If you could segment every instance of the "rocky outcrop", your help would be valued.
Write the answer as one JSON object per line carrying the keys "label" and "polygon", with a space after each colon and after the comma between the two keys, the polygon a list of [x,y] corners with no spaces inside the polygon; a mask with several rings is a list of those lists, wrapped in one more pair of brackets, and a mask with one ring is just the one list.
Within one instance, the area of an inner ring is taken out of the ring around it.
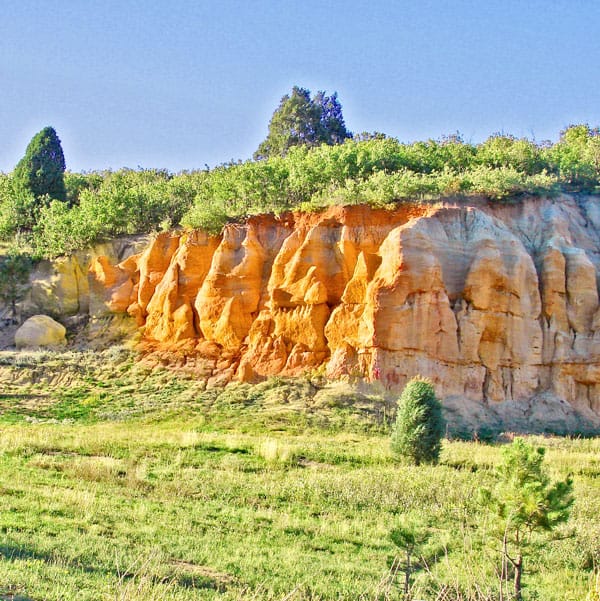
{"label": "rocky outcrop", "polygon": [[106,305],[106,289],[115,287],[115,280],[103,280],[89,276],[90,263],[98,257],[106,267],[106,272],[110,271],[110,265],[116,265],[145,248],[148,240],[145,236],[119,238],[84,251],[80,251],[68,257],[60,257],[51,261],[42,261],[37,264],[30,277],[31,290],[20,308],[21,315],[27,316],[43,313],[60,320],[77,316],[92,316],[109,315],[119,307]]}
{"label": "rocky outcrop", "polygon": [[77,302],[93,316],[129,315],[143,333],[142,348],[148,352],[176,351],[177,361],[198,366],[199,377],[251,381],[275,374],[295,375],[317,367],[333,378],[360,379],[397,391],[416,373],[432,378],[449,411],[458,411],[467,422],[469,415],[510,416],[511,422],[534,419],[568,423],[573,410],[594,426],[600,426],[600,316],[597,278],[600,265],[600,204],[597,198],[576,199],[564,196],[554,199],[529,199],[510,205],[475,203],[470,206],[411,206],[388,211],[359,207],[335,207],[321,213],[252,217],[244,224],[229,224],[219,238],[200,232],[160,234],[141,252],[120,261],[99,255],[90,261],[87,301],[85,283],[77,284],[83,296]]}
{"label": "rocky outcrop", "polygon": [[15,345],[18,349],[50,347],[58,347],[66,345],[66,328],[47,315],[36,315],[27,319],[15,332]]}

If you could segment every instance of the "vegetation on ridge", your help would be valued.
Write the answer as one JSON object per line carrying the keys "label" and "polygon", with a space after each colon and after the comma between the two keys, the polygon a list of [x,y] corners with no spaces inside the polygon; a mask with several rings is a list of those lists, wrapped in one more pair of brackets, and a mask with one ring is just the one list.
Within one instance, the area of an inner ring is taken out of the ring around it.
{"label": "vegetation on ridge", "polygon": [[22,300],[30,287],[29,278],[32,265],[30,258],[27,254],[23,254],[16,248],[12,245],[0,258],[0,299],[10,312],[10,318],[4,317],[4,319],[9,319],[13,324],[17,324],[17,303]]}
{"label": "vegetation on ridge", "polygon": [[[291,96],[284,96],[270,123],[269,134],[256,153],[256,160],[232,162],[210,169],[175,174],[155,169],[78,173],[64,172],[64,190],[61,186],[65,161],[54,129],[46,128],[32,140],[25,157],[11,175],[0,175],[0,240],[15,239],[20,246],[30,249],[35,257],[50,257],[71,252],[107,238],[179,227],[203,228],[216,235],[226,222],[261,213],[279,213],[291,210],[315,210],[334,204],[364,204],[385,208],[400,202],[420,203],[445,197],[459,198],[477,195],[497,201],[521,195],[555,195],[562,191],[596,193],[600,187],[600,129],[578,124],[564,129],[557,144],[539,143],[498,133],[479,145],[466,142],[458,135],[408,144],[382,134],[359,134],[350,139],[336,94],[327,97],[323,91],[311,98],[308,90],[294,87]],[[51,174],[57,175],[55,186],[42,190],[32,173],[42,174],[44,185],[50,186]],[[52,163],[52,169],[37,169],[33,154]],[[48,151],[41,152],[42,137],[50,145]]]}

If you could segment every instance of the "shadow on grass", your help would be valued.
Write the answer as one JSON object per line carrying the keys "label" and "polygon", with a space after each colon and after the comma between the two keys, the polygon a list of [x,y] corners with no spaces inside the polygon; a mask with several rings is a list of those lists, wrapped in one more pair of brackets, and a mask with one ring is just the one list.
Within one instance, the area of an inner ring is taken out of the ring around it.
{"label": "shadow on grass", "polygon": [[[34,560],[43,562],[49,564],[59,565],[79,570],[86,573],[96,573],[115,574],[118,578],[119,576],[115,571],[83,565],[77,561],[67,560],[59,555],[54,553],[40,552],[30,547],[21,545],[19,546],[7,544],[0,544],[0,560],[9,561],[15,561]],[[4,598],[0,594],[0,601]]]}
{"label": "shadow on grass", "polygon": [[33,395],[30,393],[0,393],[0,400],[19,399],[30,399],[34,395],[36,399],[43,398],[50,398],[50,394],[39,394]]}
{"label": "shadow on grass", "polygon": [[[210,589],[223,592],[233,583],[233,578],[227,574],[222,574],[207,567],[179,561],[172,561],[169,565],[169,574],[161,576],[152,574],[149,579],[156,584],[168,582],[187,589]],[[48,565],[55,565],[71,569],[88,574],[98,574],[114,578],[122,582],[136,578],[139,574],[128,572],[123,573],[113,569],[85,565],[75,560],[68,560],[55,553],[40,552],[30,547],[5,544],[0,544],[0,561],[21,561],[32,560],[44,562]],[[35,601],[34,599],[23,595],[11,592],[11,586],[5,587],[0,586],[0,601]]]}

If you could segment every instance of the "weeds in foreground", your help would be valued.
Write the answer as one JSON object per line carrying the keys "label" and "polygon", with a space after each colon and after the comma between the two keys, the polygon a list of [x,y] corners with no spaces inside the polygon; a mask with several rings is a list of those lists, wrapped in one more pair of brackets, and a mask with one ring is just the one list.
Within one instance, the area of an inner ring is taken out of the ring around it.
{"label": "weeds in foreground", "polygon": [[[356,601],[401,600],[404,595],[406,557],[388,535],[409,514],[427,523],[432,533],[425,549],[413,550],[409,596],[415,601],[498,601],[499,564],[502,550],[499,540],[491,535],[492,514],[483,508],[476,493],[482,488],[495,489],[495,470],[500,461],[502,445],[444,440],[439,465],[413,466],[396,462],[389,447],[388,401],[379,395],[355,395],[340,384],[325,389],[313,378],[210,390],[184,375],[133,365],[124,349],[113,363],[108,357],[63,353],[0,358],[0,375],[9,373],[0,392],[0,596],[50,601],[158,600]],[[599,600],[598,573],[600,522],[597,509],[600,481],[600,439],[530,438],[545,447],[548,472],[554,482],[572,473],[575,501],[568,524],[557,525],[551,537],[533,545],[523,589],[523,601]]]}
{"label": "weeds in foreground", "polygon": [[[429,521],[432,535],[426,545],[414,549],[410,564],[421,568],[411,574],[409,594],[415,600],[498,601],[498,570],[502,547],[489,533],[490,514],[482,509],[476,494],[481,486],[494,486],[494,469],[501,457],[498,446],[445,441],[439,465],[417,467],[393,462],[387,436],[314,430],[305,433],[216,431],[200,419],[183,421],[80,424],[16,424],[2,426],[0,440],[0,593],[54,601],[95,601],[99,599],[176,600],[201,599],[278,601],[287,596],[298,601],[401,600],[404,588],[406,556],[388,536],[407,514]],[[547,445],[547,465],[554,478],[565,477],[569,455],[579,474],[574,477],[575,500],[569,525],[556,527],[555,535],[528,558],[523,600],[563,601],[567,598],[598,601],[594,568],[597,539],[591,534],[600,528],[597,512],[599,478],[592,474],[600,447],[599,440],[533,439]]]}

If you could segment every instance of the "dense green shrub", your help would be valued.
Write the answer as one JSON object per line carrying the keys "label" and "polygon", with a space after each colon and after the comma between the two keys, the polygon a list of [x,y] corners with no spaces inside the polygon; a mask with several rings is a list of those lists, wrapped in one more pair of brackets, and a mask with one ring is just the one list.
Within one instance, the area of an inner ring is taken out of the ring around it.
{"label": "dense green shrub", "polygon": [[104,174],[96,172],[86,173],[77,173],[67,171],[64,176],[67,199],[70,205],[78,204],[80,195],[83,190],[90,190],[94,191],[99,189],[104,179]]}
{"label": "dense green shrub", "polygon": [[202,229],[213,235],[218,235],[230,218],[219,203],[215,203],[214,207],[212,203],[207,203],[199,205],[195,205],[184,217],[182,224],[185,227],[195,229],[197,228]]}
{"label": "dense green shrub", "polygon": [[476,163],[483,166],[494,169],[503,168],[511,168],[525,175],[531,175],[539,173],[548,167],[541,154],[541,149],[533,142],[526,139],[518,139],[509,135],[494,134],[476,148]]}
{"label": "dense green shrub", "polygon": [[77,203],[69,207],[67,203],[52,202],[41,208],[33,230],[32,244],[38,256],[49,257],[70,252],[99,240],[125,234],[145,233],[161,227],[168,228],[179,224],[185,211],[189,206],[189,196],[178,182],[172,185],[172,176],[163,170],[123,170],[116,172],[104,172],[98,185],[98,174],[85,176],[88,183],[78,186]]}
{"label": "dense green shrub", "polygon": [[0,178],[0,239],[7,240],[17,233],[23,230],[30,230],[36,222],[40,208],[40,204],[30,191],[15,189],[13,179],[3,174]]}
{"label": "dense green shrub", "polygon": [[531,175],[510,166],[495,168],[488,166],[481,166],[463,174],[461,182],[461,190],[486,196],[495,200],[523,194],[538,195],[554,195],[557,191],[557,178],[545,172]]}
{"label": "dense green shrub", "polygon": [[[288,192],[287,188],[288,172],[284,160],[279,157],[274,157],[265,161],[254,162],[250,161],[229,164],[220,166],[209,172],[202,172],[196,176],[196,189],[194,197],[194,204],[202,206],[210,205],[232,216],[236,216],[288,208]],[[184,179],[183,175],[179,178]]]}
{"label": "dense green shrub", "polygon": [[76,250],[90,245],[97,240],[102,238],[103,233],[100,224],[96,221],[79,206],[69,208],[67,204],[59,201],[53,201],[41,210],[38,221],[34,226],[31,241],[35,256],[39,258],[49,258],[60,255],[68,254]]}
{"label": "dense green shrub", "polygon": [[422,463],[438,463],[441,447],[441,442],[445,426],[440,403],[436,397],[432,383],[428,380],[417,376],[409,381],[404,389],[398,402],[398,411],[391,441],[392,451],[396,456],[406,458],[418,465]]}
{"label": "dense green shrub", "polygon": [[550,167],[559,177],[560,181],[571,189],[587,191],[596,191],[600,183],[600,129],[585,125],[572,125],[562,131],[559,142],[547,148],[544,153]]}

